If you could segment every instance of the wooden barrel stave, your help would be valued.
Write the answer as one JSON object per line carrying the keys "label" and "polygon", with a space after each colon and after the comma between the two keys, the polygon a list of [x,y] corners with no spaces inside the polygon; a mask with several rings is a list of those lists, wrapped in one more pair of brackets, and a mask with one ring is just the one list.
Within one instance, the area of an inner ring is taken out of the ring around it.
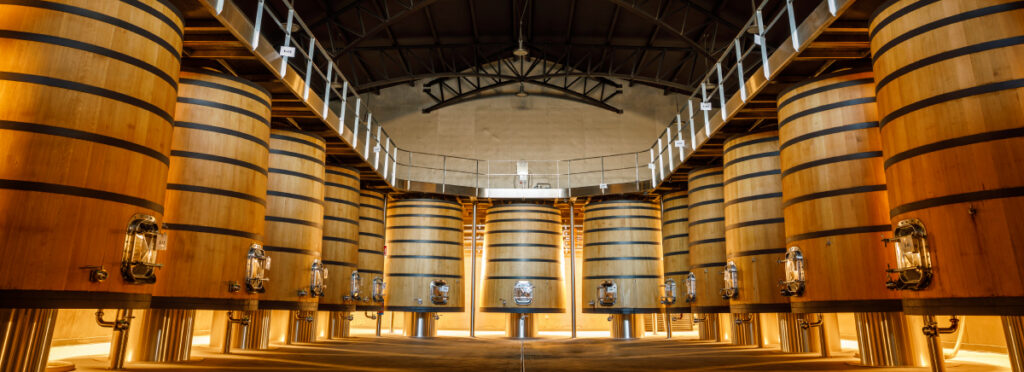
{"label": "wooden barrel stave", "polygon": [[1018,39],[1024,32],[1024,8],[1011,1],[945,1],[933,4],[893,4],[879,11],[870,24],[873,65],[878,83],[878,104],[892,222],[916,218],[926,226],[936,275],[927,289],[901,292],[907,313],[944,313],[1021,315],[1024,303],[1024,260],[1018,252],[1024,224],[1020,215],[1024,202],[1024,176],[1014,171],[1023,160],[1021,119],[1024,73],[1015,61],[1024,56],[1024,47]]}
{"label": "wooden barrel stave", "polygon": [[724,147],[724,204],[726,247],[726,259],[737,266],[737,289],[735,297],[729,300],[732,313],[789,312],[789,299],[781,295],[777,283],[785,277],[784,268],[778,261],[785,257],[786,246],[782,202],[782,186],[779,153],[778,132],[770,131],[733,137],[726,141]]}
{"label": "wooden barrel stave", "polygon": [[729,313],[729,304],[727,300],[722,299],[720,292],[723,287],[722,272],[726,263],[723,175],[721,166],[691,170],[688,176],[689,214],[688,231],[689,235],[690,263],[690,272],[696,277],[696,298],[690,305],[693,313]]}
{"label": "wooden barrel stave", "polygon": [[[264,309],[279,309],[311,311],[316,309],[318,300],[311,292],[311,268],[314,261],[321,259],[324,213],[324,140],[316,136],[298,131],[275,129],[271,131],[266,222],[264,249],[272,259],[273,264],[268,274],[271,279],[266,285],[266,292],[259,297],[259,308]],[[300,295],[300,291],[305,291],[306,295]]]}
{"label": "wooden barrel stave", "polygon": [[[877,125],[877,107],[873,101],[875,95],[873,74],[870,70],[857,69],[837,72],[801,83],[780,94],[780,121],[788,122],[780,130],[787,245],[800,247],[805,259],[806,287],[803,295],[791,297],[793,312],[899,311],[898,293],[886,290],[884,277],[878,272],[894,265],[893,254],[882,242],[882,237],[891,237],[880,134]],[[792,120],[786,118],[820,107],[859,99],[863,102],[808,115]]]}
{"label": "wooden barrel stave", "polygon": [[[610,200],[590,203],[585,207],[584,226],[584,247],[582,273],[583,313],[596,313],[635,314],[661,312],[660,287],[664,282],[662,258],[660,222],[660,210],[654,203],[637,200]],[[618,298],[612,306],[599,305],[597,299],[597,289],[605,281],[611,281],[617,286]]]}
{"label": "wooden barrel stave", "polygon": [[662,199],[662,221],[663,263],[666,282],[670,279],[674,281],[676,288],[675,303],[666,305],[666,310],[670,312],[678,312],[685,313],[689,312],[690,304],[685,301],[686,291],[686,282],[689,272],[689,242],[688,225],[689,221],[688,204],[688,192],[683,190],[664,195]]}
{"label": "wooden barrel stave", "polygon": [[358,169],[347,167],[327,166],[325,172],[324,221],[322,255],[324,263],[329,271],[325,296],[320,299],[319,309],[323,311],[354,311],[355,301],[352,297],[352,273],[358,269],[359,226],[360,174]]}
{"label": "wooden barrel stave", "polygon": [[[385,310],[415,312],[464,312],[464,296],[462,210],[460,203],[448,200],[415,198],[390,201],[387,210],[387,220],[391,229],[388,233],[388,252],[385,263]],[[436,280],[443,280],[449,287],[447,304],[434,304],[431,299],[430,284]]]}
{"label": "wooden barrel stave", "polygon": [[[256,308],[256,296],[244,289],[246,258],[252,243],[262,244],[266,200],[269,127],[269,93],[251,82],[209,71],[183,71],[180,76],[179,96],[186,100],[177,105],[166,200],[165,228],[168,233],[168,249],[163,255],[163,280],[159,281],[154,292],[153,307],[249,310]],[[260,118],[242,116],[231,110],[245,110]],[[234,283],[244,287],[232,293],[227,283]],[[192,104],[189,100],[201,100],[211,103],[206,105]],[[223,105],[229,109],[210,109],[213,104]]]}
{"label": "wooden barrel stave", "polygon": [[[493,206],[487,210],[484,260],[485,264],[481,311],[488,312],[533,313],[557,313],[565,311],[561,259],[561,213],[551,205],[535,203],[517,203]],[[534,287],[532,303],[519,305],[512,300],[513,287],[520,281],[527,281]]]}
{"label": "wooden barrel stave", "polygon": [[[5,56],[0,58],[0,152],[6,155],[0,170],[0,206],[19,213],[0,216],[0,249],[6,258],[0,262],[0,297],[4,306],[63,307],[147,307],[152,286],[129,284],[118,276],[127,223],[137,212],[162,219],[165,187],[180,58],[182,17],[175,8],[153,1],[134,3],[76,1],[66,4],[36,3],[0,5],[0,28],[5,29],[0,44]],[[89,282],[89,271],[82,266],[102,266],[112,271],[110,279],[99,283]],[[130,20],[137,32],[127,32],[116,23]],[[93,13],[92,19],[76,14]],[[109,80],[110,74],[126,78]]]}
{"label": "wooden barrel stave", "polygon": [[382,303],[373,300],[373,283],[376,278],[384,279],[385,255],[385,195],[376,191],[362,190],[360,196],[358,268],[361,279],[360,300],[357,304],[357,310],[366,311],[378,311],[382,309]]}

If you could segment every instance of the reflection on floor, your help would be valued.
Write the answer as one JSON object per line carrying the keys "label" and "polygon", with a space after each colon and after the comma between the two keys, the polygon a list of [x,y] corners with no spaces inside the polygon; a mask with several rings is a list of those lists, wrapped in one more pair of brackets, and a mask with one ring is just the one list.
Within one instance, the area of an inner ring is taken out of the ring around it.
{"label": "reflection on floor", "polygon": [[[927,368],[881,369],[858,367],[852,349],[825,360],[811,354],[783,354],[776,348],[739,347],[726,344],[696,341],[694,332],[677,333],[673,339],[667,339],[663,335],[651,335],[638,341],[616,341],[607,339],[607,332],[580,332],[580,339],[570,340],[567,333],[549,333],[541,335],[541,339],[522,342],[503,338],[501,332],[477,332],[478,339],[468,338],[465,331],[438,332],[441,337],[428,340],[413,340],[384,332],[384,337],[374,338],[371,331],[353,330],[353,338],[342,340],[327,340],[314,344],[292,345],[274,345],[272,350],[256,352],[239,352],[229,355],[219,354],[197,341],[193,350],[193,357],[200,360],[182,364],[128,363],[128,369],[135,371],[167,371],[178,370],[201,371],[399,371],[413,370],[434,371],[631,371],[701,370],[794,371],[858,370],[927,371]],[[986,353],[968,353],[947,365],[952,372],[1010,371],[1008,367],[984,363]],[[74,362],[80,371],[103,371],[105,364],[100,358],[78,356],[66,360]],[[989,354],[989,360],[997,362],[1006,355]]]}

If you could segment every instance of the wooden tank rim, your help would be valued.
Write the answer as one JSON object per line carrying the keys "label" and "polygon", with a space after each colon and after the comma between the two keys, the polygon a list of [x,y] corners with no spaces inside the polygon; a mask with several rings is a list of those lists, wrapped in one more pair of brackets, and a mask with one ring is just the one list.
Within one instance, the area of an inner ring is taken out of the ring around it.
{"label": "wooden tank rim", "polygon": [[[727,137],[723,144],[723,154],[735,149],[736,148],[748,145],[752,145],[757,143],[770,142],[772,139],[779,140],[778,129],[763,129],[758,131],[741,134],[737,134]],[[772,133],[776,134],[772,136],[760,138],[751,141],[743,142],[729,146],[730,142],[747,137],[762,135]],[[723,164],[723,168],[728,165],[727,164]]]}
{"label": "wooden tank rim", "polygon": [[879,300],[859,300],[837,301],[818,301],[798,302],[799,297],[791,297],[791,313],[826,313],[849,312],[899,312],[904,310],[901,299]]}
{"label": "wooden tank rim", "polygon": [[889,0],[879,5],[873,12],[872,12],[868,18],[868,22],[869,26],[874,23],[875,18],[893,5],[899,2],[899,0]]}
{"label": "wooden tank rim", "polygon": [[545,313],[566,313],[566,308],[541,308],[519,307],[480,307],[478,311],[492,313],[509,313],[522,314]]}
{"label": "wooden tank rim", "polygon": [[902,299],[902,310],[908,315],[946,315],[950,314],[965,315],[989,315],[1012,316],[1024,316],[1024,297],[958,297],[960,298]]}
{"label": "wooden tank rim", "polygon": [[382,305],[357,305],[359,304],[355,305],[355,311],[376,311],[383,312],[384,310]]}
{"label": "wooden tank rim", "polygon": [[[283,127],[272,127],[271,135],[274,135],[273,131],[279,131],[293,133],[310,137],[314,138],[326,143],[326,140],[321,136],[317,134],[306,131],[291,128]],[[325,162],[319,162],[322,164]]]}
{"label": "wooden tank rim", "polygon": [[[679,190],[665,193],[661,195],[661,201],[666,202],[678,199],[687,198],[689,197],[689,193],[687,189]],[[670,197],[670,195],[674,195]]]}
{"label": "wooden tank rim", "polygon": [[315,311],[320,303],[313,301],[283,301],[263,300],[259,300],[257,306],[258,310],[287,310],[310,311]]}
{"label": "wooden tank rim", "polygon": [[[385,199],[386,193],[381,192],[373,190],[366,189],[362,189],[360,190],[360,194],[361,198],[363,196],[371,198],[380,200],[383,202]],[[375,195],[372,194],[377,194]]]}
{"label": "wooden tank rim", "polygon": [[729,307],[731,313],[787,313],[791,312],[791,304],[787,302],[783,303],[757,303],[735,304],[730,304]]}
{"label": "wooden tank rim", "polygon": [[464,312],[466,308],[462,307],[442,307],[420,306],[388,306],[383,306],[384,311],[416,312],[417,313],[454,312]]}
{"label": "wooden tank rim", "polygon": [[[170,10],[178,17],[183,25],[185,17],[182,12],[176,6],[172,4],[170,0],[155,0],[166,7]],[[131,4],[130,2],[126,2],[126,4]]]}
{"label": "wooden tank rim", "polygon": [[709,313],[730,313],[730,306],[691,306],[691,312],[700,314]]}
{"label": "wooden tank rim", "polygon": [[857,67],[847,68],[837,71],[821,75],[795,83],[777,93],[777,102],[781,101],[785,101],[783,98],[794,90],[807,85],[818,82],[834,78],[855,74],[869,72],[873,72],[873,68],[869,66],[867,67]]}
{"label": "wooden tank rim", "polygon": [[316,307],[317,311],[326,312],[355,312],[355,304],[351,303],[322,303],[317,303]]}
{"label": "wooden tank rim", "polygon": [[[691,309],[691,305],[686,303],[677,305],[675,304],[670,305],[666,305],[665,313],[671,314],[688,313],[692,313]],[[677,298],[677,304],[679,302]]]}
{"label": "wooden tank rim", "polygon": [[[870,77],[855,79],[850,79],[840,80],[835,83],[821,86],[817,88],[802,91],[777,102],[776,109],[779,110],[798,100],[807,98],[835,90],[863,85],[874,85],[876,82],[873,72]],[[817,107],[813,107],[792,114],[789,116],[811,115],[819,112],[812,110]],[[852,73],[849,75],[854,75],[858,73]],[[868,72],[864,70],[862,73]],[[836,79],[843,77],[839,76]],[[876,87],[875,91],[879,90]],[[840,102],[832,102],[835,103],[842,103]],[[793,87],[795,89],[800,87]]]}
{"label": "wooden tank rim", "polygon": [[[360,173],[359,169],[351,166],[343,165],[330,164],[325,164],[325,168],[328,172],[332,168],[342,169],[351,171],[356,173],[357,177]],[[342,173],[336,171],[330,174],[334,174],[342,176],[350,176],[350,174]]]}
{"label": "wooden tank rim", "polygon": [[599,314],[619,314],[623,315],[638,314],[647,314],[660,313],[664,312],[665,308],[606,308],[586,307],[581,308],[582,313]]}
{"label": "wooden tank rim", "polygon": [[[0,308],[49,308],[72,309],[94,309],[99,307],[112,308],[124,308],[139,309],[149,308],[152,300],[151,294],[106,292],[74,291],[37,290],[15,290],[5,289],[0,291]],[[118,276],[110,280],[120,280],[119,274]]]}
{"label": "wooden tank rim", "polygon": [[462,205],[455,196],[431,194],[424,194],[416,193],[414,194],[393,194],[390,196],[393,202],[412,202],[416,201],[425,202],[434,202],[451,204],[459,206],[461,209]]}
{"label": "wooden tank rim", "polygon": [[251,293],[252,299],[235,299],[213,298],[183,297],[161,296],[152,296],[150,308],[157,309],[187,309],[210,310],[234,310],[249,311],[258,309],[258,299],[255,293]]}
{"label": "wooden tank rim", "polygon": [[[272,96],[270,92],[265,88],[252,81],[231,75],[225,73],[214,69],[194,67],[182,67],[180,71],[212,76],[218,78],[236,82],[256,89],[265,94],[268,98]],[[270,103],[268,102],[266,107],[270,107]],[[157,0],[162,2],[168,0]]]}
{"label": "wooden tank rim", "polygon": [[623,203],[648,203],[657,204],[657,194],[616,194],[614,195],[605,195],[591,198],[584,206],[588,207],[593,205]]}
{"label": "wooden tank rim", "polygon": [[492,204],[491,208],[506,207],[549,207],[553,209],[556,209],[554,200],[523,200],[518,199],[514,200],[492,200]]}

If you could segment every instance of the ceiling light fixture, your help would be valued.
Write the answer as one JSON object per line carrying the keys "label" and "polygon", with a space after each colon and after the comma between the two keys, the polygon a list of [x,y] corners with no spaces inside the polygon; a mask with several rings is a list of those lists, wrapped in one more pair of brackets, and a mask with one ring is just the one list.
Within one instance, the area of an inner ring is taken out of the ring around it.
{"label": "ceiling light fixture", "polygon": [[524,20],[526,13],[527,8],[530,3],[526,2],[521,16],[519,22],[519,29],[518,48],[513,51],[513,55],[522,58],[527,56],[530,52],[524,47],[523,32],[523,26]]}
{"label": "ceiling light fixture", "polygon": [[528,94],[529,93],[525,92],[524,84],[522,83],[521,82],[519,90],[515,95],[518,97],[523,98],[528,96]]}

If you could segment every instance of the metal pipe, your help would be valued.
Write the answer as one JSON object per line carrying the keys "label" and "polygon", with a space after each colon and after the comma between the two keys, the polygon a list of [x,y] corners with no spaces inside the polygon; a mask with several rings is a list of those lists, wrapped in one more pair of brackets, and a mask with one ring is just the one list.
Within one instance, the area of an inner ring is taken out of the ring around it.
{"label": "metal pipe", "polygon": [[54,326],[58,311],[57,309],[10,309],[0,309],[0,371],[33,372],[43,372],[46,368]]}
{"label": "metal pipe", "polygon": [[243,312],[242,318],[233,318],[233,312],[228,310],[227,317],[227,324],[225,328],[225,332],[224,341],[222,347],[222,354],[229,354],[232,343],[232,334],[235,323],[242,327],[248,327],[250,323],[250,318],[248,317],[248,313]]}
{"label": "metal pipe", "polygon": [[404,331],[405,335],[412,338],[431,338],[436,336],[436,320],[439,318],[436,313],[426,312],[406,312]]}
{"label": "metal pipe", "polygon": [[856,326],[859,352],[861,365],[876,367],[924,367],[925,362],[921,356],[924,351],[924,336],[916,332],[910,331],[910,320],[901,312],[869,312],[867,313],[855,313]]}
{"label": "metal pipe", "polygon": [[815,327],[819,327],[819,338],[821,357],[826,358],[830,357],[830,351],[828,344],[826,329],[824,322],[825,318],[823,314],[818,313],[819,321],[809,322],[804,318],[798,319],[798,322],[803,329],[807,329]]}
{"label": "metal pipe", "polygon": [[952,359],[956,357],[961,348],[965,332],[966,322],[967,317],[965,316],[959,321],[959,328],[962,328],[957,331],[957,336],[955,344],[953,350],[949,353],[944,353],[944,359]]}
{"label": "metal pipe", "polygon": [[523,313],[509,313],[506,326],[506,336],[511,338],[520,339],[536,338],[537,326],[534,315]]}
{"label": "metal pipe", "polygon": [[666,311],[663,318],[664,320],[664,324],[666,332],[666,337],[667,339],[671,339],[673,335],[672,332],[672,314],[670,313],[666,310]]}
{"label": "metal pipe", "polygon": [[328,338],[334,339],[337,338],[346,338],[350,337],[350,323],[353,319],[352,313],[345,311],[333,311],[329,313]]}
{"label": "metal pipe", "polygon": [[638,314],[613,314],[607,318],[611,323],[611,337],[618,339],[638,339],[644,337],[644,323],[643,316]]}
{"label": "metal pipe", "polygon": [[286,340],[286,344],[299,343],[312,343],[316,341],[316,311],[311,311],[291,310],[289,318],[290,319],[288,332]]}
{"label": "metal pipe", "polygon": [[936,372],[945,371],[944,352],[941,343],[940,335],[956,332],[959,327],[959,320],[954,316],[950,318],[950,327],[939,327],[934,315],[923,315],[924,326],[921,330],[928,339],[929,358],[931,370]]}
{"label": "metal pipe", "polygon": [[1002,316],[1002,320],[1004,332],[1010,364],[1013,372],[1024,372],[1024,317],[1020,316]]}
{"label": "metal pipe", "polygon": [[123,369],[127,350],[128,338],[132,316],[132,309],[117,309],[114,321],[106,321],[103,319],[104,313],[101,308],[95,313],[98,326],[106,328],[112,328],[113,332],[108,359],[109,361],[109,369],[115,370],[119,369]]}
{"label": "metal pipe", "polygon": [[703,319],[695,314],[693,320],[694,324],[699,324],[698,334],[700,340],[711,340],[720,341],[721,337],[721,331],[719,327],[719,314],[704,314]]}
{"label": "metal pipe", "polygon": [[130,361],[143,361],[168,363],[189,361],[190,357],[196,310],[192,309],[145,309],[137,322],[137,336],[133,337],[134,341],[130,347]]}
{"label": "metal pipe", "polygon": [[571,330],[571,338],[577,338],[576,325],[576,267],[575,262],[576,248],[574,210],[574,201],[571,197],[568,201],[569,209],[570,233],[570,252],[569,256],[570,260],[570,286]]}
{"label": "metal pipe", "polygon": [[734,321],[732,326],[733,332],[732,345],[739,345],[748,346],[757,344],[756,338],[759,338],[759,333],[756,329],[758,325],[756,318],[756,314],[744,313],[734,313],[732,316]]}
{"label": "metal pipe", "polygon": [[382,319],[383,311],[379,310],[377,313],[376,320],[375,335],[378,337],[382,336],[381,335],[382,323]]}
{"label": "metal pipe", "polygon": [[803,327],[810,314],[779,313],[778,317],[780,348],[782,352],[789,353],[811,353],[820,352],[821,343],[817,334],[809,331],[809,327]]}
{"label": "metal pipe", "polygon": [[470,324],[469,329],[470,337],[475,337],[475,321],[476,307],[477,269],[477,222],[478,202],[474,201],[472,205],[471,252],[471,275],[470,290],[471,294],[470,305]]}
{"label": "metal pipe", "polygon": [[248,319],[249,322],[239,327],[240,331],[233,339],[229,340],[233,347],[245,350],[264,350],[269,348],[269,344],[271,320],[271,310],[254,310],[244,312],[243,318]]}

